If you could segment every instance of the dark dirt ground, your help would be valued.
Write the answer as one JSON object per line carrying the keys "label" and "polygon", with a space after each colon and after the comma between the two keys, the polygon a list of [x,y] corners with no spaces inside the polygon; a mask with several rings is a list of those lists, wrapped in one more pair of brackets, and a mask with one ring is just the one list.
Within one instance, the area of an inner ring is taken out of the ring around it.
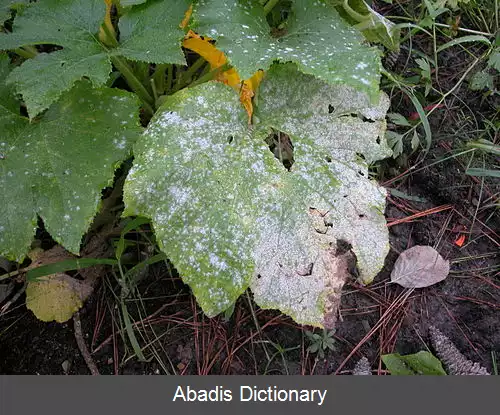
{"label": "dark dirt ground", "polygon": [[[368,358],[375,373],[385,374],[379,355],[394,352],[410,354],[429,346],[428,327],[434,325],[450,338],[465,356],[493,371],[492,351],[500,358],[500,308],[499,243],[500,217],[488,206],[488,196],[499,194],[499,182],[487,179],[482,183],[464,174],[468,158],[454,158],[427,168],[422,168],[462,148],[464,141],[478,139],[478,129],[484,128],[483,119],[494,113],[498,103],[483,99],[482,94],[469,91],[464,83],[430,119],[433,132],[433,146],[423,162],[402,181],[390,182],[393,178],[421,160],[420,153],[410,156],[405,166],[392,161],[383,164],[384,185],[424,199],[425,203],[411,201],[392,196],[388,199],[386,214],[389,222],[430,208],[447,205],[452,207],[437,213],[390,227],[391,250],[384,269],[369,287],[360,287],[352,280],[345,288],[341,308],[342,321],[338,323],[335,335],[336,349],[320,361],[306,351],[308,344],[303,328],[278,312],[260,310],[244,296],[238,302],[232,317],[227,322],[222,316],[212,319],[204,317],[186,286],[163,265],[152,266],[138,287],[143,301],[129,301],[129,309],[137,322],[137,337],[149,362],[137,362],[127,337],[120,332],[119,314],[114,297],[117,287],[112,277],[105,278],[80,312],[85,340],[101,374],[349,374],[357,360],[363,356]],[[0,374],[90,374],[77,346],[71,321],[65,324],[39,322],[24,305],[24,295],[0,319]],[[451,263],[451,271],[446,280],[433,286],[417,290],[402,304],[387,311],[405,289],[388,283],[393,264],[399,253],[415,245],[432,245]],[[453,87],[471,60],[470,56],[450,49],[442,58],[440,85],[444,89]],[[407,115],[413,110],[409,101],[393,98],[393,111]],[[467,235],[466,243],[460,248],[454,242],[463,230]],[[404,72],[404,48],[394,70]],[[378,325],[378,329],[365,341],[366,334]],[[288,351],[277,354],[279,347]],[[253,312],[260,328],[255,324]]]}

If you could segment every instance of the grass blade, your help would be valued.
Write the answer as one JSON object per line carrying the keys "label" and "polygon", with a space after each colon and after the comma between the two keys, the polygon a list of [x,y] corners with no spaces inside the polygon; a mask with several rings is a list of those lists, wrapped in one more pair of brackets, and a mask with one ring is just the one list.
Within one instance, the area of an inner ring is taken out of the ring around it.
{"label": "grass blade", "polygon": [[55,263],[45,265],[29,270],[27,274],[27,281],[35,281],[39,278],[50,275],[67,271],[77,270],[98,265],[117,265],[118,261],[114,259],[86,258],[77,258],[75,259],[66,260]]}
{"label": "grass blade", "polygon": [[466,143],[468,147],[475,148],[479,149],[491,154],[495,155],[500,156],[500,146],[495,144],[487,140],[481,139],[483,140],[474,141]]}
{"label": "grass blade", "polygon": [[432,134],[429,122],[426,114],[420,102],[415,95],[408,90],[405,91],[415,107],[416,110],[419,115],[421,121],[424,128],[426,141],[426,151],[429,151],[431,146],[432,140]]}
{"label": "grass blade", "polygon": [[486,45],[491,45],[491,43],[489,39],[484,36],[480,35],[470,35],[468,36],[464,36],[453,40],[437,48],[436,53],[439,53],[444,50],[450,47],[454,46],[458,44],[472,42],[480,42],[488,44]]}
{"label": "grass blade", "polygon": [[485,177],[485,176],[489,177],[493,177],[500,178],[500,170],[495,170],[479,168],[470,168],[466,170],[466,174],[472,176],[481,177]]}
{"label": "grass blade", "polygon": [[137,339],[135,335],[125,302],[122,298],[121,307],[125,326],[127,333],[133,349],[139,360],[139,361],[146,362],[147,360],[143,354]]}

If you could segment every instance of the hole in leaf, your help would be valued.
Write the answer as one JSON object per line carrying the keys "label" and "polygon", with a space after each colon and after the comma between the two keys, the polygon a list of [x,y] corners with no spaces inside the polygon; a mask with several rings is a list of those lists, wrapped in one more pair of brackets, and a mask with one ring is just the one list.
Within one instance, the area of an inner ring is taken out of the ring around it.
{"label": "hole in leaf", "polygon": [[365,175],[362,171],[358,171],[358,174],[364,177]]}
{"label": "hole in leaf", "polygon": [[334,106],[330,104],[329,103],[328,110],[329,114],[332,114],[335,110]]}
{"label": "hole in leaf", "polygon": [[364,214],[360,214],[358,215],[360,219],[365,217],[365,215]]}
{"label": "hole in leaf", "polygon": [[342,255],[351,250],[352,249],[352,245],[346,241],[341,239],[339,239],[338,241],[337,239],[336,250],[336,255]]}
{"label": "hole in leaf", "polygon": [[231,144],[233,142],[234,138],[231,134],[227,139],[229,144]]}
{"label": "hole in leaf", "polygon": [[378,145],[379,144],[381,143],[380,137],[377,137],[376,141]]}
{"label": "hole in leaf", "polygon": [[52,44],[45,44],[41,45],[37,45],[36,49],[40,52],[43,53],[49,53],[63,49],[63,47],[58,45]]}
{"label": "hole in leaf", "polygon": [[359,118],[361,121],[370,123],[374,123],[376,121],[362,115],[362,114],[351,113],[349,114],[345,114],[341,116],[344,117],[348,117],[355,118]]}
{"label": "hole in leaf", "polygon": [[266,20],[271,28],[271,35],[278,38],[283,36],[287,34],[286,26],[286,22],[290,16],[293,12],[293,2],[289,0],[280,0],[271,10],[266,16]]}
{"label": "hole in leaf", "polygon": [[262,277],[259,273],[257,276],[258,280],[259,279]]}
{"label": "hole in leaf", "polygon": [[331,157],[328,156],[324,159],[329,163],[333,162],[332,161]]}
{"label": "hole in leaf", "polygon": [[274,155],[283,165],[289,172],[294,162],[294,148],[290,138],[287,134],[279,131],[274,130],[266,139],[266,143],[268,144],[269,148]]}

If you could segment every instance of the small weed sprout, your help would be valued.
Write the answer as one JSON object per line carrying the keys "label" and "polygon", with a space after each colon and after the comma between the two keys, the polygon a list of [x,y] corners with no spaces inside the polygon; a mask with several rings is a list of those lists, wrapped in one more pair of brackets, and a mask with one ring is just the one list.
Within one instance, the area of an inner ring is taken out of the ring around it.
{"label": "small weed sprout", "polygon": [[317,358],[324,359],[325,357],[325,352],[328,350],[335,351],[335,340],[334,338],[335,330],[329,330],[323,329],[321,333],[316,333],[309,331],[304,332],[308,338],[310,342],[307,352],[314,354],[317,354]]}

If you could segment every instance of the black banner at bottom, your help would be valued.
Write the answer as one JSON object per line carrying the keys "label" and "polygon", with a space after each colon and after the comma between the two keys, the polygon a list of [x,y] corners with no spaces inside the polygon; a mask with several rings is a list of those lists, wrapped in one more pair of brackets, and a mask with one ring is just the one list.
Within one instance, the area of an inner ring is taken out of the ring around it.
{"label": "black banner at bottom", "polygon": [[208,415],[228,411],[235,411],[239,414],[257,414],[273,413],[302,414],[306,411],[313,413],[371,414],[375,413],[394,414],[429,414],[438,412],[469,415],[478,411],[496,413],[498,409],[498,392],[500,388],[500,378],[495,376],[473,377],[377,377],[373,376],[353,377],[318,376],[314,377],[279,376],[275,377],[227,376],[188,377],[148,376],[115,377],[25,376],[2,376],[0,380],[0,415],[21,415],[37,413],[49,413],[53,415],[84,415],[111,414],[130,415],[183,413]]}

